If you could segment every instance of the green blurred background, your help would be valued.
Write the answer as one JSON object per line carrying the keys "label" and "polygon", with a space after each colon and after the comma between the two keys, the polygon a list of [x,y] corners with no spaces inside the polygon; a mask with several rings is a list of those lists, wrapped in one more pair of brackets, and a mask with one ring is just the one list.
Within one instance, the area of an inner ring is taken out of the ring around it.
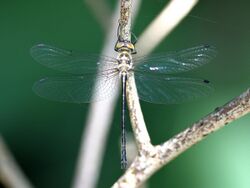
{"label": "green blurred background", "polygon": [[[46,0],[40,1],[36,0],[14,1],[0,0],[0,7],[0,113],[0,131],[14,154],[18,162],[36,188],[68,188],[72,183],[81,136],[84,129],[88,107],[85,103],[81,105],[67,104],[48,101],[37,96],[31,90],[32,84],[41,77],[55,73],[36,63],[30,56],[29,50],[32,45],[42,42],[69,49],[76,49],[85,52],[94,52],[99,53],[102,49],[105,38],[105,34],[87,5],[82,0]],[[150,104],[142,102],[142,107],[147,125],[154,144],[159,144],[185,128],[200,118],[244,91],[250,86],[250,10],[250,1],[224,1],[211,0],[200,2],[191,13],[161,44],[154,52],[162,52],[181,49],[200,44],[209,43],[218,47],[218,56],[213,62],[191,73],[192,76],[204,77],[213,82],[216,89],[214,93],[209,97],[183,104],[166,106]],[[248,115],[217,132],[189,150],[154,175],[147,183],[152,187],[199,188],[250,188],[250,116]],[[119,163],[119,149],[118,145],[120,132],[119,125],[120,112],[118,104],[110,133],[98,186],[100,188],[110,187],[115,180],[122,174]],[[163,0],[148,0],[143,2],[133,30],[138,37],[152,19],[160,12],[167,2]],[[111,8],[115,7],[116,1],[107,1]]]}

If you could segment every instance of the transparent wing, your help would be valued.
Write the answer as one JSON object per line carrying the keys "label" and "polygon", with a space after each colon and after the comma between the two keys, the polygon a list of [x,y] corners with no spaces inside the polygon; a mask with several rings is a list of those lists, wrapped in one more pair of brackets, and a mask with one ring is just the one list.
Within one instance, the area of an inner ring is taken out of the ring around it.
{"label": "transparent wing", "polygon": [[84,54],[76,52],[74,52],[70,50],[66,50],[44,44],[39,44],[34,46],[33,46],[30,51],[32,57],[38,62],[43,65],[52,69],[53,69],[64,72],[74,74],[95,73],[99,67],[100,65],[104,70],[111,69],[117,66],[117,63],[115,58],[103,56],[95,54]]}
{"label": "transparent wing", "polygon": [[[113,74],[106,75],[104,74],[97,76],[95,74],[91,74],[82,76],[77,76],[55,77],[48,77],[40,80],[35,83],[33,87],[34,92],[38,95],[44,98],[48,99],[62,102],[79,103],[87,103],[93,101],[92,96],[94,93],[96,97],[94,100],[95,101],[103,100],[108,97],[111,96],[114,91],[115,87],[117,87],[118,77],[118,73],[114,72]],[[95,82],[99,83],[95,88]]]}
{"label": "transparent wing", "polygon": [[150,56],[140,57],[134,59],[135,65],[135,70],[139,71],[155,73],[162,73],[167,74],[183,72],[191,70],[203,65],[207,63],[216,56],[216,51],[215,47],[207,45],[201,45],[203,46],[198,46],[191,48],[175,52],[173,52],[158,54]]}
{"label": "transparent wing", "polygon": [[139,96],[140,99],[147,102],[161,104],[172,104],[181,103],[199,97],[203,96],[207,96],[213,89],[212,85],[207,80],[199,79],[188,78],[176,77],[169,77],[163,74],[157,75],[147,75],[139,73],[135,73],[135,80]]}

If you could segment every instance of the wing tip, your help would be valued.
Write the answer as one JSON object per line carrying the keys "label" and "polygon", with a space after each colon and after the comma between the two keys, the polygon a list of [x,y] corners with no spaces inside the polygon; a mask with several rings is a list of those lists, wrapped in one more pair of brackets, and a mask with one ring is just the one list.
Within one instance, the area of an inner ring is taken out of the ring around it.
{"label": "wing tip", "polygon": [[202,45],[202,47],[207,51],[209,51],[216,55],[217,53],[217,49],[215,45],[207,44]]}
{"label": "wing tip", "polygon": [[46,46],[50,46],[48,45],[43,43],[39,43],[34,45],[30,48],[30,51],[33,51],[37,49],[38,48],[45,47]]}
{"label": "wing tip", "polygon": [[30,48],[30,51],[29,51],[32,58],[36,60],[37,60],[37,56],[36,58],[37,55],[37,52],[43,48],[46,47],[50,46],[48,45],[43,43],[39,43],[34,45]]}
{"label": "wing tip", "polygon": [[39,86],[40,85],[48,80],[48,77],[43,77],[45,78],[42,78],[34,83],[32,87],[32,90],[37,94],[39,93],[37,93]]}

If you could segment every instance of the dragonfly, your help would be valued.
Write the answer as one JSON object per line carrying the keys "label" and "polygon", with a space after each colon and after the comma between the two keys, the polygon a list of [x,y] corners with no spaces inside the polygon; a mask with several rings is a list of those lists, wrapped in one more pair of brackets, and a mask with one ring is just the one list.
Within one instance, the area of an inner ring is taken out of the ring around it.
{"label": "dragonfly", "polygon": [[[125,169],[127,165],[126,148],[125,122],[126,102],[126,87],[128,78],[133,73],[138,93],[139,99],[150,103],[163,104],[172,104],[181,103],[199,97],[208,95],[213,90],[213,86],[209,81],[204,79],[175,76],[175,74],[189,71],[197,68],[207,63],[216,56],[216,47],[209,45],[201,45],[178,51],[157,54],[149,56],[134,57],[135,52],[135,48],[134,44],[128,41],[118,41],[115,46],[117,53],[117,57],[113,57],[97,54],[88,54],[60,48],[45,44],[40,44],[36,45],[31,48],[31,56],[39,63],[49,68],[63,73],[62,75],[47,77],[41,79],[34,84],[33,89],[36,94],[47,99],[64,102],[77,103],[86,103],[103,100],[111,96],[121,81],[122,103],[121,130],[121,168]],[[96,87],[94,83],[99,83]],[[94,99],[91,94],[95,95]]]}

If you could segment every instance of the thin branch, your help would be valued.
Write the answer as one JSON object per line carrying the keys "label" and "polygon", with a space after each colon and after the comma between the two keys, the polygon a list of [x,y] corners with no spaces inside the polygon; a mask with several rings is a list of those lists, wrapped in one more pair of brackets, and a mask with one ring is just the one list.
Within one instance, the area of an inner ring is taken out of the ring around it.
{"label": "thin branch", "polygon": [[92,12],[96,18],[97,22],[98,21],[102,28],[105,32],[106,33],[108,33],[110,27],[112,23],[110,22],[112,19],[112,14],[111,10],[106,1],[102,0],[84,0],[87,5],[89,6],[92,11]]}
{"label": "thin branch", "polygon": [[[113,91],[114,95],[110,99],[103,101],[92,103],[91,104],[88,116],[80,150],[75,178],[73,185],[74,188],[82,188],[83,186],[89,188],[95,188],[98,180],[104,151],[106,147],[106,143],[108,132],[110,128],[111,123],[113,114],[115,107],[116,102],[118,98],[118,92],[119,84],[116,90]],[[118,5],[112,19],[112,25],[109,31],[102,54],[107,55],[111,57],[115,57],[116,53],[114,50],[114,46],[116,42],[117,31],[118,23],[120,12],[120,3]],[[137,0],[133,5],[132,12],[135,19],[141,1]],[[100,79],[99,83],[96,83],[96,88],[98,88],[98,85],[103,82]]]}
{"label": "thin branch", "polygon": [[19,167],[11,153],[8,149],[2,137],[0,135],[0,182],[1,182],[6,186],[4,187],[15,188],[31,188],[33,187]]}
{"label": "thin branch", "polygon": [[135,83],[134,79],[134,75],[131,73],[132,74],[128,77],[127,92],[127,99],[129,111],[130,118],[134,134],[138,150],[138,151],[140,155],[140,152],[148,150],[151,150],[151,142],[146,126],[143,115],[141,109],[140,104],[138,99],[139,99]]}
{"label": "thin branch", "polygon": [[[174,0],[169,3],[157,17],[148,27],[143,34],[139,38],[138,43],[136,46],[139,55],[148,55],[160,42],[165,37],[176,27],[187,14],[196,4],[199,1],[195,0],[188,0],[184,2],[181,0]],[[138,98],[138,96],[133,75],[128,81],[129,82],[127,90],[128,94],[128,107],[130,112],[130,116],[131,122],[135,136],[137,145],[139,152],[146,151],[147,149],[151,151],[151,147],[152,147],[143,116]],[[152,35],[152,33],[157,33],[157,35]],[[146,37],[150,38],[148,41]],[[144,134],[137,134],[142,133]]]}
{"label": "thin branch", "polygon": [[131,13],[132,13],[131,9],[132,5],[132,0],[121,0],[120,18],[119,21],[119,29],[120,31],[119,36],[122,41],[130,41],[131,39]]}
{"label": "thin branch", "polygon": [[[123,176],[114,184],[112,188],[134,188],[139,186],[143,183],[154,173],[169,162],[192,146],[200,141],[210,134],[223,127],[229,123],[245,115],[250,112],[250,89],[226,104],[220,107],[215,109],[215,111],[203,118],[197,122],[191,127],[178,134],[169,140],[162,144],[154,146],[149,143],[144,147],[140,147],[140,151],[141,150],[129,168]],[[133,77],[131,77],[129,85],[128,100],[133,100],[129,102],[136,104],[139,103],[138,98],[134,98],[133,94],[137,92],[134,83]],[[139,137],[144,137],[145,133],[140,128],[134,127],[135,131],[134,133],[137,139]],[[135,110],[131,104],[131,110],[130,114],[132,117]],[[140,127],[140,124],[136,123],[136,126]],[[137,122],[132,119],[132,123]],[[146,135],[147,138],[147,132]]]}
{"label": "thin branch", "polygon": [[237,119],[238,119],[250,112],[250,88],[243,93],[239,96],[235,98],[221,107],[217,108],[211,113],[197,122],[190,128],[187,129],[181,133],[178,134],[171,139],[160,146],[156,149],[161,152],[160,157],[164,162],[165,164],[169,162],[174,158],[189,148],[203,139],[210,134],[216,131]]}

